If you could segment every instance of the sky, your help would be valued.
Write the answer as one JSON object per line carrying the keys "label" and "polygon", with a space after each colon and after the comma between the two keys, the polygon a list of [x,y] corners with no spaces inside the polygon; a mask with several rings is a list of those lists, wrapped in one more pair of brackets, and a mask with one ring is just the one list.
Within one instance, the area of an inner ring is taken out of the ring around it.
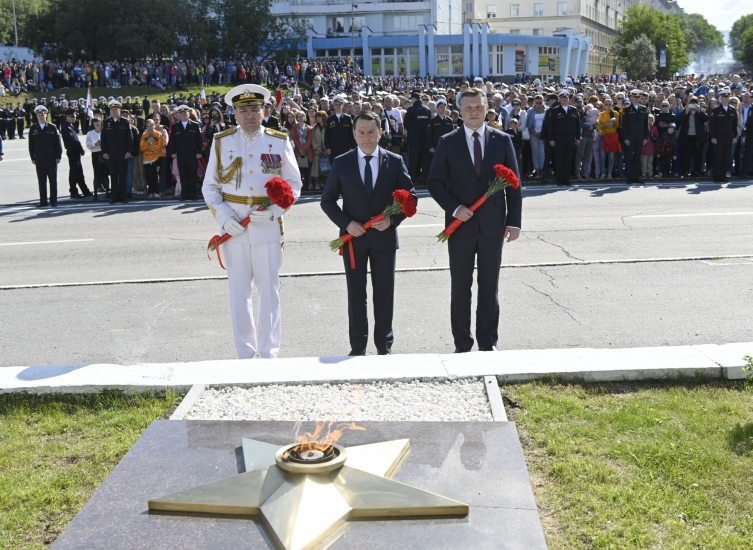
{"label": "sky", "polygon": [[720,31],[729,31],[736,20],[743,15],[753,12],[753,8],[749,1],[739,0],[678,0],[678,4],[683,8],[686,13],[698,13],[702,15],[713,25]]}

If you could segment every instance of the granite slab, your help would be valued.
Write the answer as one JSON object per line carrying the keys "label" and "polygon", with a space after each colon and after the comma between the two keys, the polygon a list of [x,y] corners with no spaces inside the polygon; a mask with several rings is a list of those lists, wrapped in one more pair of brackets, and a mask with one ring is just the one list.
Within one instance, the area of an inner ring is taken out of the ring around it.
{"label": "granite slab", "polygon": [[[405,438],[410,439],[411,448],[393,479],[469,504],[470,512],[467,517],[349,521],[321,543],[319,549],[456,549],[466,547],[481,549],[546,549],[546,543],[514,422],[362,422],[367,431],[347,431],[339,443],[346,447]],[[241,437],[282,445],[294,442],[298,430],[309,431],[314,425],[280,422],[158,420],[154,421],[52,546],[53,550],[94,549],[211,549],[224,548],[275,549],[261,520],[249,517],[148,511],[147,500],[245,472],[241,445]]]}

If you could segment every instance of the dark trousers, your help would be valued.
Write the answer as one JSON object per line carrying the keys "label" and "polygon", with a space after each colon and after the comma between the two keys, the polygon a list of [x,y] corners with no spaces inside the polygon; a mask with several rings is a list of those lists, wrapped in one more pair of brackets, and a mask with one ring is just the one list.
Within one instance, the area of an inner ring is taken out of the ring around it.
{"label": "dark trousers", "polygon": [[391,349],[394,339],[392,324],[393,319],[396,250],[372,250],[364,243],[353,242],[356,269],[352,271],[349,247],[345,245],[343,254],[348,294],[349,336],[351,348],[355,350],[366,349],[368,341],[367,294],[367,268],[370,263],[373,296],[374,324],[374,343],[378,349]]}
{"label": "dark trousers", "polygon": [[[741,155],[741,170],[740,168],[741,175],[746,175],[749,173],[753,172],[753,133],[752,131],[750,137],[745,137],[745,146]],[[738,147],[739,152],[740,147]],[[740,138],[739,144],[741,140]]]}
{"label": "dark trousers", "polygon": [[128,162],[124,157],[125,153],[117,153],[117,159],[112,158],[116,155],[111,154],[107,164],[111,180],[112,191],[111,192],[111,199],[117,201],[124,201],[126,198],[126,182]]}
{"label": "dark trousers", "polygon": [[149,194],[153,193],[157,194],[159,193],[158,166],[161,160],[159,157],[158,159],[151,163],[144,164],[144,170]]}
{"label": "dark trousers", "polygon": [[425,167],[426,165],[425,158],[429,155],[428,150],[422,145],[408,145],[408,166],[409,174],[414,184],[415,184],[419,175],[419,169],[422,176],[426,177],[428,175],[428,171]]}
{"label": "dark trousers", "polygon": [[182,199],[187,200],[192,200],[196,199],[196,184],[198,165],[198,160],[195,155],[183,154],[178,154],[177,158],[177,162],[182,189],[181,194]]}
{"label": "dark trousers", "polygon": [[671,155],[662,155],[658,157],[660,162],[660,166],[663,177],[666,178],[670,176],[672,171],[672,159]]}
{"label": "dark trousers", "polygon": [[544,142],[544,147],[545,153],[544,158],[544,162],[542,170],[542,179],[546,180],[553,160],[553,149],[549,143],[549,139]]}
{"label": "dark trousers", "polygon": [[726,177],[727,170],[732,151],[732,136],[729,137],[717,138],[717,144],[713,145],[713,177],[714,181],[723,181]]}
{"label": "dark trousers", "polygon": [[627,138],[630,143],[630,145],[625,144],[623,140],[622,145],[624,156],[625,176],[628,183],[636,182],[640,179],[642,158],[643,142],[642,136],[636,137],[632,135]]}
{"label": "dark trousers", "polygon": [[50,203],[57,204],[57,164],[55,159],[48,161],[42,161],[37,158],[35,167],[37,172],[40,201],[44,205],[48,204],[47,183],[48,179],[50,188],[49,199]]}
{"label": "dark trousers", "polygon": [[684,174],[690,171],[691,160],[693,163],[693,173],[699,173],[702,167],[701,156],[702,158],[703,144],[698,143],[697,136],[687,136],[687,140],[682,143],[682,153],[681,172]]}
{"label": "dark trousers", "polygon": [[476,339],[480,348],[489,348],[497,345],[499,316],[498,288],[503,242],[502,238],[487,238],[480,232],[473,238],[452,236],[448,241],[448,247],[451,279],[451,327],[456,348],[466,351],[471,349],[474,342],[471,332],[471,311],[474,264],[477,264],[478,289],[476,319]]}
{"label": "dark trousers", "polygon": [[74,152],[66,152],[69,164],[69,188],[71,195],[75,195],[78,191],[76,187],[80,188],[81,192],[85,197],[91,194],[85,182],[85,178],[80,153]]}
{"label": "dark trousers", "polygon": [[25,128],[23,119],[19,119],[21,120],[17,120],[17,125],[19,137],[20,139],[24,139],[24,128]]}
{"label": "dark trousers", "polygon": [[555,178],[557,184],[569,184],[572,163],[574,159],[575,147],[575,138],[572,136],[555,136],[554,158],[555,160]]}
{"label": "dark trousers", "polygon": [[427,184],[427,180],[434,154],[429,152],[428,148],[426,148],[422,157],[423,161],[422,168],[422,173],[424,176],[424,184]]}
{"label": "dark trousers", "polygon": [[92,164],[94,177],[93,186],[93,190],[95,201],[97,198],[97,192],[100,186],[104,189],[107,194],[110,194],[109,173],[107,164],[99,162],[100,158],[101,152],[92,152]]}
{"label": "dark trousers", "polygon": [[15,139],[15,121],[16,120],[12,119],[10,120],[6,120],[7,131],[9,140],[10,139]]}

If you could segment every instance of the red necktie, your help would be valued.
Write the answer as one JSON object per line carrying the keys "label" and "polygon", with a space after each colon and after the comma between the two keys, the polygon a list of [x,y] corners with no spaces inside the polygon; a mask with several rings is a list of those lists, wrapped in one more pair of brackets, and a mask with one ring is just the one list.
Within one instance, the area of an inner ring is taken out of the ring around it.
{"label": "red necktie", "polygon": [[474,144],[474,166],[477,174],[480,178],[481,173],[482,157],[482,153],[480,141],[478,132],[473,132]]}

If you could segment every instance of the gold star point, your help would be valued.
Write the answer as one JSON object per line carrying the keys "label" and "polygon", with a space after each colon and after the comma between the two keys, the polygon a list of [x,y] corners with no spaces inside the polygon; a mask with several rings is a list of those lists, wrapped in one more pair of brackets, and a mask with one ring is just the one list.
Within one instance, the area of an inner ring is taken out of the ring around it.
{"label": "gold star point", "polygon": [[399,466],[410,445],[408,439],[390,441],[347,448],[347,459],[345,465],[333,471],[322,473],[291,473],[278,467],[275,458],[279,446],[243,438],[242,443],[246,472],[238,475],[152,500],[147,504],[150,510],[175,511],[260,516],[265,520],[277,544],[285,550],[307,550],[315,546],[349,519],[415,516],[463,516],[469,513],[468,505],[388,478]]}

